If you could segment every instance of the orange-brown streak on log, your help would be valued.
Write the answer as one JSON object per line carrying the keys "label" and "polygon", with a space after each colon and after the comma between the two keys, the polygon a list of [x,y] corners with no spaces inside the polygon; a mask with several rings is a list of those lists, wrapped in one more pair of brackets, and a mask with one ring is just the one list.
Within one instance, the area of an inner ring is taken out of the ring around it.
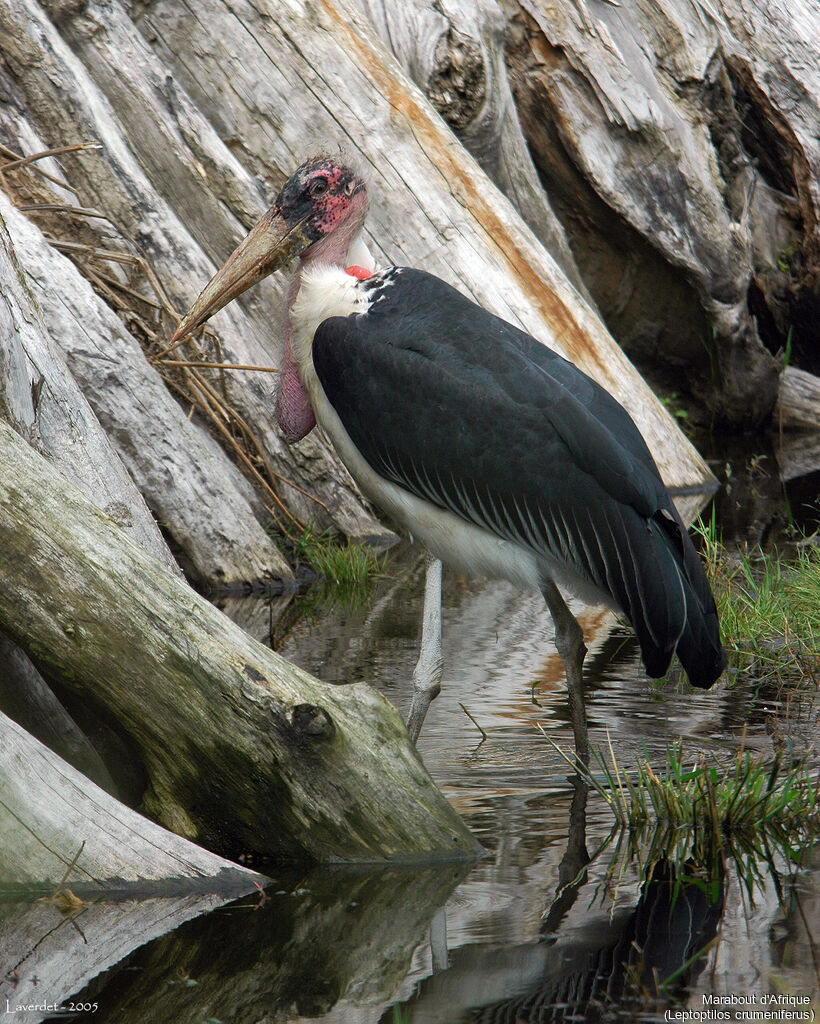
{"label": "orange-brown streak on log", "polygon": [[321,0],[324,11],[358,58],[357,64],[370,78],[393,108],[403,116],[412,127],[413,133],[425,143],[425,150],[448,180],[451,191],[473,214],[485,230],[491,243],[516,276],[527,296],[569,351],[587,366],[594,364],[598,369],[599,380],[612,379],[612,369],[603,359],[586,332],[580,327],[571,309],[554,293],[547,288],[539,275],[519,249],[517,240],[509,231],[503,220],[475,187],[461,162],[454,157],[452,144],[443,125],[439,125],[401,86],[380,61],[375,51],[355,32],[329,0]]}

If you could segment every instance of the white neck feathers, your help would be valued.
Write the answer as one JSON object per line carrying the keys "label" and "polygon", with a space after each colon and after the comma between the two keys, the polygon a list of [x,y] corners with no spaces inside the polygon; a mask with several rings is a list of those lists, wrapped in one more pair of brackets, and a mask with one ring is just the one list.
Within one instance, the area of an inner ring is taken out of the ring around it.
{"label": "white neck feathers", "polygon": [[292,329],[291,349],[304,382],[307,368],[312,368],[312,345],[315,332],[321,322],[335,316],[345,317],[353,314],[366,312],[370,304],[370,295],[359,287],[360,282],[340,267],[329,265],[315,265],[302,268],[298,291],[290,310],[290,317]]}

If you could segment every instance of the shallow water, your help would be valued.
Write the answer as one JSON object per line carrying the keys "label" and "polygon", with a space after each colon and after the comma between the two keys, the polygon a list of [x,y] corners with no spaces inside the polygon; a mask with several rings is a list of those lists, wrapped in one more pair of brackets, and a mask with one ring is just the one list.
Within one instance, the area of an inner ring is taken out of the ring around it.
{"label": "shallow water", "polygon": [[[486,849],[481,862],[459,869],[297,872],[278,876],[268,891],[195,917],[140,948],[92,980],[77,999],[99,1006],[80,1018],[98,1021],[249,1022],[376,1024],[696,1019],[801,1020],[820,1007],[820,851],[806,851],[800,864],[788,865],[776,850],[744,879],[732,858],[722,867],[716,900],[661,861],[650,882],[612,837],[613,815],[594,792],[583,801],[563,758],[546,738],[568,753],[573,748],[560,661],[550,641],[552,629],[540,598],[497,583],[478,583],[444,575],[444,690],[428,715],[418,748],[430,772]],[[588,637],[587,707],[593,747],[614,750],[622,766],[645,754],[657,768],[678,736],[692,761],[700,751],[728,758],[741,744],[768,757],[786,742],[805,752],[816,740],[817,713],[811,696],[782,693],[749,677],[729,679],[703,694],[674,681],[650,686],[641,670],[636,642],[601,609],[579,612]],[[390,572],[360,603],[339,601],[316,612],[282,600],[228,601],[228,610],[263,640],[274,630],[281,654],[332,684],[365,679],[406,711],[421,611],[421,567],[414,553],[399,551]],[[786,518],[780,482],[734,472],[732,489],[720,499],[725,522],[755,543],[781,533]],[[737,510],[739,494],[755,514],[744,519]],[[791,506],[803,507],[806,495],[791,490]],[[486,731],[484,740],[462,704]],[[754,488],[773,496],[751,500]],[[657,984],[672,979],[658,996]]]}

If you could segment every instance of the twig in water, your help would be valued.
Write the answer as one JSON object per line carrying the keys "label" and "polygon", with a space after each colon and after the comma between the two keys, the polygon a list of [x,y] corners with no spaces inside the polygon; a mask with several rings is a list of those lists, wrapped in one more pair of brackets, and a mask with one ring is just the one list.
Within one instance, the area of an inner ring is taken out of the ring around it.
{"label": "twig in water", "polygon": [[482,737],[482,743],[488,738],[488,734],[465,706],[463,703],[459,702],[459,705],[464,712],[480,732]]}
{"label": "twig in water", "polygon": [[71,872],[76,865],[85,845],[85,840],[83,840],[77,852],[68,866],[61,880],[52,895],[48,897],[41,897],[38,901],[55,904],[60,911],[69,914],[74,914],[85,908],[85,904],[83,900],[75,895],[71,890],[64,886]]}

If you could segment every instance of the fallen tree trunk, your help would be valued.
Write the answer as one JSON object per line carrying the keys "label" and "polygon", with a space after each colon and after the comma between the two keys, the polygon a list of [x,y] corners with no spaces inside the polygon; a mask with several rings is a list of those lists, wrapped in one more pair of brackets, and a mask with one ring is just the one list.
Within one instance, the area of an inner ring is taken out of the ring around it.
{"label": "fallen tree trunk", "polygon": [[0,535],[4,537],[0,574],[0,627],[21,643],[38,663],[115,722],[142,763],[149,780],[142,808],[170,830],[225,854],[247,851],[278,858],[367,861],[474,856],[479,848],[425,771],[398,715],[386,699],[365,685],[330,688],[302,672],[253,640],[130,540],[5,425],[0,423]]}
{"label": "fallen tree trunk", "polygon": [[183,892],[214,891],[237,894],[250,891],[254,880],[264,882],[263,876],[224,859],[174,835],[118,802],[4,715],[0,716],[0,892],[66,889],[80,897],[101,893],[154,893],[166,895]]}
{"label": "fallen tree trunk", "polygon": [[[62,348],[70,370],[105,431],[110,442],[156,518],[174,542],[187,575],[203,584],[223,584],[267,578],[292,580],[292,572],[272,539],[259,523],[253,507],[260,504],[251,486],[207,431],[190,419],[170,394],[156,370],[148,364],[136,340],[69,261],[49,246],[41,232],[0,194],[0,213],[11,235],[19,262],[42,310],[44,331]],[[99,505],[98,490],[83,489]]]}
{"label": "fallen tree trunk", "polygon": [[[105,210],[127,238],[139,238],[181,307],[186,307],[265,204],[250,212],[259,177],[276,187],[308,153],[351,145],[368,169],[374,204],[369,220],[370,242],[381,261],[423,265],[576,361],[625,403],[641,428],[671,486],[712,485],[711,474],[587,306],[508,203],[454,139],[430,105],[373,38],[363,17],[345,1],[257,7],[236,0],[213,4],[206,19],[193,18],[174,0],[161,0],[131,16],[122,3],[86,3],[81,15],[64,8],[56,25],[33,0],[20,4],[0,5],[1,26],[10,40],[4,54],[24,113],[34,112],[41,136],[53,144],[99,139],[103,148],[72,157],[72,181],[87,202]],[[328,462],[321,437],[312,437],[288,452],[271,426],[269,397],[258,380],[243,382],[244,410],[278,470],[321,498],[338,528],[360,535],[385,534],[352,500],[346,474]],[[226,352],[244,362],[278,361],[281,348],[282,283],[267,283],[219,314],[218,325]],[[304,514],[315,515],[316,507],[285,487],[288,504]]]}

